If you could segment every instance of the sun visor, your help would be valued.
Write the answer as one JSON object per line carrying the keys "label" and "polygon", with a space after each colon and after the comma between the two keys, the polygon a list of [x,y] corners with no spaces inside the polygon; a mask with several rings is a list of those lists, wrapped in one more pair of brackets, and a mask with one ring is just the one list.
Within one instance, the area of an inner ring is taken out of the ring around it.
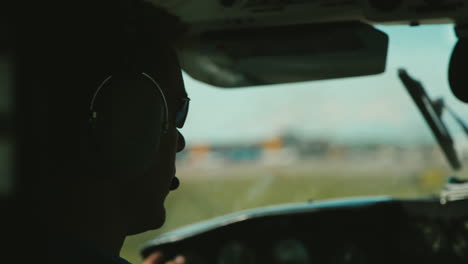
{"label": "sun visor", "polygon": [[344,23],[314,24],[238,30],[204,32],[192,38],[186,42],[191,44],[179,51],[179,56],[183,70],[195,79],[215,86],[230,88],[260,85],[288,83],[370,75],[382,73],[385,69],[388,45],[388,37],[384,32],[380,31],[369,25],[358,22],[348,22]]}

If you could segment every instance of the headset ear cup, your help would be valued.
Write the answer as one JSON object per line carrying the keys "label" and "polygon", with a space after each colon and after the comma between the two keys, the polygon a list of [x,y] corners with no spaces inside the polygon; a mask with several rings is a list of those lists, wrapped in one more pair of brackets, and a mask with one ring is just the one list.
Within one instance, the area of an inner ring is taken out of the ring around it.
{"label": "headset ear cup", "polygon": [[142,78],[126,79],[114,78],[110,86],[100,92],[96,99],[95,109],[97,113],[92,130],[90,142],[93,146],[91,150],[94,154],[90,155],[92,166],[101,174],[110,176],[114,179],[119,178],[123,179],[144,174],[157,154],[159,147],[164,108],[162,106],[160,95],[155,91],[152,83]]}

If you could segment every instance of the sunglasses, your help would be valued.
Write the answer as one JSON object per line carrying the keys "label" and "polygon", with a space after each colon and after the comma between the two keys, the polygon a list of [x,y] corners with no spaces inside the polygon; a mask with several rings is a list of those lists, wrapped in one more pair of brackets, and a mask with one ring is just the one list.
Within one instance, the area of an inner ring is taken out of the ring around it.
{"label": "sunglasses", "polygon": [[178,106],[178,108],[176,114],[176,118],[175,123],[177,128],[183,128],[184,125],[187,118],[189,107],[190,98],[186,97],[186,98],[179,99],[177,104]]}
{"label": "sunglasses", "polygon": [[[176,116],[175,124],[177,128],[182,128],[184,125],[188,114],[190,98],[186,97],[187,98],[178,99],[176,105],[177,105]],[[163,133],[167,133],[169,128],[168,106],[167,103],[166,97],[163,91],[159,85],[152,77],[147,74],[143,72],[142,75],[152,81],[161,95],[164,103],[166,119],[164,124],[163,125]]]}

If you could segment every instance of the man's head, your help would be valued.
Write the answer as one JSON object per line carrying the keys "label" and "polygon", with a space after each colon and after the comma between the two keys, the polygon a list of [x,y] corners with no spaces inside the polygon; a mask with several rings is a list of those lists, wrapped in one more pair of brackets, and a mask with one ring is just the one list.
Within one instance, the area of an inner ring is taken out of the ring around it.
{"label": "man's head", "polygon": [[[154,124],[153,128],[143,129],[147,141],[142,138],[133,143],[140,146],[140,155],[135,155],[127,152],[127,161],[135,163],[128,165],[135,166],[126,178],[124,174],[123,192],[119,204],[122,213],[122,217],[128,224],[128,234],[134,234],[159,227],[164,223],[165,217],[164,200],[177,179],[174,178],[176,173],[175,163],[176,153],[184,149],[185,141],[177,128],[182,126],[184,121],[182,117],[186,114],[188,99],[183,83],[181,72],[175,53],[167,51],[164,65],[166,65],[166,75],[156,70],[152,71],[153,75],[147,71],[148,77],[141,78],[136,82],[138,87],[145,89],[146,93],[141,94],[141,98],[134,103],[146,101],[151,96],[156,94],[154,80],[161,89],[168,107],[164,110],[165,104],[158,96],[154,97],[159,104],[148,104],[159,107],[162,112],[155,111],[159,116],[159,121]],[[145,120],[158,120],[150,114]],[[131,132],[136,137],[143,135]],[[155,144],[158,148],[152,148]],[[130,146],[130,150],[136,147]],[[161,75],[165,77],[156,77]]]}
{"label": "man's head", "polygon": [[184,137],[179,133],[178,128],[183,126],[184,118],[187,113],[188,99],[183,83],[180,69],[174,51],[167,50],[160,58],[165,68],[162,72],[155,67],[142,68],[140,72],[122,75],[116,74],[108,77],[93,96],[91,111],[92,118],[90,134],[85,136],[84,145],[88,147],[84,152],[88,159],[89,174],[96,178],[98,183],[104,184],[98,190],[105,190],[107,184],[111,186],[120,186],[120,192],[115,200],[110,205],[118,209],[118,219],[128,225],[127,234],[133,234],[160,227],[163,223],[165,218],[164,201],[169,191],[178,180],[175,176],[175,155],[185,147]]}
{"label": "man's head", "polygon": [[[54,62],[52,69],[43,69],[37,73],[37,85],[48,93],[45,111],[48,117],[46,124],[48,141],[49,173],[45,186],[51,226],[61,225],[61,229],[87,230],[91,232],[122,232],[129,235],[160,227],[165,221],[164,201],[175,176],[175,155],[185,147],[184,139],[177,129],[176,118],[182,107],[181,103],[187,98],[178,61],[172,46],[179,29],[177,20],[163,11],[141,3],[125,11],[118,9],[104,19],[90,19],[93,23],[77,25],[77,29],[59,36],[55,34],[45,47],[49,52],[47,59]],[[96,95],[97,122],[90,122],[92,100],[98,88],[110,75],[111,78]],[[161,131],[165,121],[169,124],[166,134]]]}

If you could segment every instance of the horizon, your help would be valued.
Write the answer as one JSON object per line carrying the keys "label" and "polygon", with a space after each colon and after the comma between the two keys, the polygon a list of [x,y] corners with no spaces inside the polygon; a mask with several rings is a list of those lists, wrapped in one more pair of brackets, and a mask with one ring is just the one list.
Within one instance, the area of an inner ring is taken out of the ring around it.
{"label": "horizon", "polygon": [[[252,88],[226,89],[214,87],[195,80],[184,73],[184,80],[187,91],[192,100],[190,111],[186,126],[181,130],[189,144],[216,144],[226,142],[248,142],[271,139],[288,132],[310,139],[320,139],[347,144],[374,142],[405,145],[436,144],[433,134],[397,77],[397,68],[405,67],[412,77],[422,82],[431,98],[442,97],[460,116],[468,116],[468,107],[454,97],[449,88],[447,78],[447,69],[451,51],[456,39],[452,25],[423,25],[418,27],[402,26],[377,26],[390,36],[386,72],[378,75],[286,84],[261,86]],[[444,120],[455,138],[458,145],[466,146],[466,137],[452,119],[445,116]]]}

